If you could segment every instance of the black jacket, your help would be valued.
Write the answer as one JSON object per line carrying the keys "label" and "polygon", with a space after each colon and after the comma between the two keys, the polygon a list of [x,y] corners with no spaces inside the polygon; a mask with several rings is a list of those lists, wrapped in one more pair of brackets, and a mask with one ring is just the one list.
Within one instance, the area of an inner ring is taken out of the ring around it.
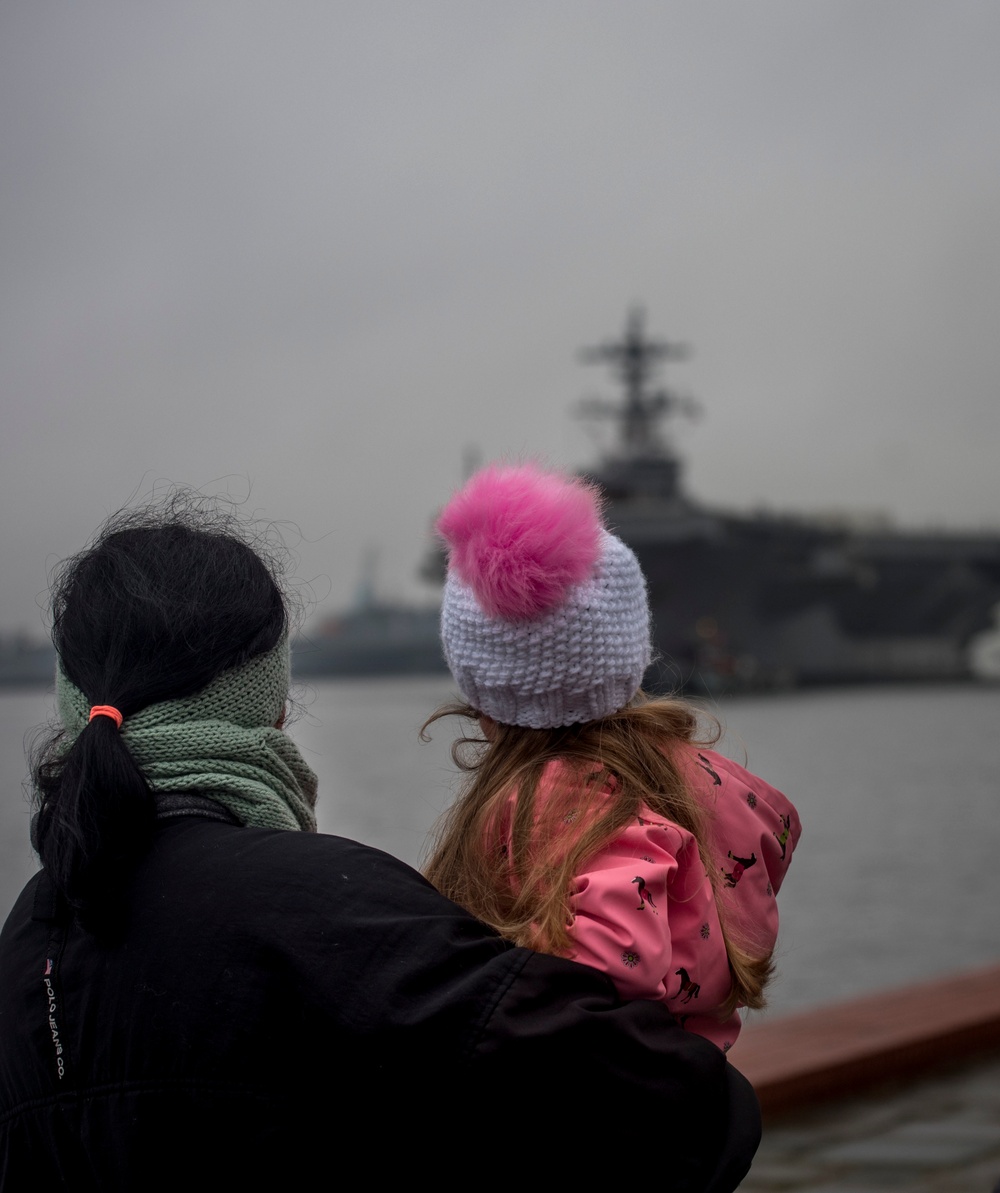
{"label": "black jacket", "polygon": [[[164,822],[129,886],[124,927],[116,943],[95,941],[61,911],[44,876],[27,885],[0,935],[0,1189],[7,1190],[195,1190],[217,1180],[226,1188],[277,1190],[319,1174],[329,1188],[357,1169],[359,1178],[430,1179],[439,1186],[487,1184],[511,1158],[569,1176],[641,1169],[663,1190],[732,1190],[748,1167],[760,1133],[753,1091],[711,1043],[682,1031],[658,1003],[620,1003],[606,977],[574,963],[513,948],[438,894],[410,868],[383,853],[337,837],[253,829],[189,816]],[[648,1153],[654,1124],[671,1166]]]}

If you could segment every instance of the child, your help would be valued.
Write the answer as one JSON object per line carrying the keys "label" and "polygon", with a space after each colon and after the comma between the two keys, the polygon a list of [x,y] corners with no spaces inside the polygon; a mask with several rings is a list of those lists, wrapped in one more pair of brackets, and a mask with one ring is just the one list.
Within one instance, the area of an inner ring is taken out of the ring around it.
{"label": "child", "polygon": [[[632,551],[603,527],[597,493],[581,480],[527,466],[490,466],[474,476],[444,509],[437,526],[450,551],[440,630],[449,668],[466,702],[439,709],[427,723],[453,713],[477,720],[483,736],[461,738],[452,752],[470,779],[439,828],[427,875],[437,888],[516,943],[570,957],[607,972],[625,998],[662,999],[681,1022],[727,1051],[741,1028],[738,1006],[761,1008],[777,931],[776,895],[800,832],[797,814],[785,796],[698,740],[695,714],[680,701],[647,698],[639,688],[651,654],[645,581]],[[463,743],[479,743],[471,761],[458,752]]]}

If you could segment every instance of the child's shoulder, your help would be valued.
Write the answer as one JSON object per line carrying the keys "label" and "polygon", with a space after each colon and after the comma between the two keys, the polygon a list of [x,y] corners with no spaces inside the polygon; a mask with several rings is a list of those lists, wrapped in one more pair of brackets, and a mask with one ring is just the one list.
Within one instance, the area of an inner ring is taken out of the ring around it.
{"label": "child's shoulder", "polygon": [[685,779],[707,795],[728,802],[735,798],[755,810],[763,803],[777,816],[798,818],[790,799],[760,776],[714,750],[698,746],[684,746],[677,758]]}
{"label": "child's shoulder", "polygon": [[[739,764],[715,751],[689,746],[679,763],[686,780],[699,795],[711,817],[711,836],[720,859],[724,859],[723,872],[727,887],[735,887],[745,871],[761,859],[764,863],[761,872],[766,874],[768,897],[778,890],[801,833],[801,826],[796,808],[783,793]],[[739,864],[738,870],[729,866],[729,858]]]}

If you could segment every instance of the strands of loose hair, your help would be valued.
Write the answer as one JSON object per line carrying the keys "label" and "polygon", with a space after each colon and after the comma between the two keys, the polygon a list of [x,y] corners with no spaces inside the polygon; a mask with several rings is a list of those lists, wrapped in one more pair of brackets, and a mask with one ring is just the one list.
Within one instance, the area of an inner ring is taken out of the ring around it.
{"label": "strands of loose hair", "polygon": [[[596,853],[636,819],[643,807],[692,833],[715,893],[733,981],[731,994],[719,1013],[728,1016],[738,1004],[756,1009],[764,1006],[763,989],[773,969],[771,955],[757,956],[740,941],[727,923],[714,864],[708,854],[709,812],[686,783],[673,759],[673,747],[686,743],[707,745],[717,740],[720,730],[705,731],[690,706],[675,699],[647,697],[641,692],[630,705],[601,720],[552,729],[531,729],[491,723],[488,738],[469,731],[452,743],[452,758],[467,778],[459,797],[437,825],[424,874],[440,891],[516,944],[563,956],[572,950],[570,898],[573,879]],[[458,701],[441,707],[424,724],[421,735],[436,721],[453,715],[477,724],[478,712]],[[549,765],[555,763],[556,780],[539,799],[539,781]]]}

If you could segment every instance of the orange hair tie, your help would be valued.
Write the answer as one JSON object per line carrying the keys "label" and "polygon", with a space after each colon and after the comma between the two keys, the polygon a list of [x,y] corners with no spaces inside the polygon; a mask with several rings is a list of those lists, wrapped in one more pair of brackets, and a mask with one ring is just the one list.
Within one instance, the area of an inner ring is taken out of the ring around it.
{"label": "orange hair tie", "polygon": [[99,716],[105,716],[110,718],[115,721],[116,727],[120,728],[123,720],[123,715],[118,709],[113,706],[107,705],[96,705],[91,707],[88,718],[88,722]]}

